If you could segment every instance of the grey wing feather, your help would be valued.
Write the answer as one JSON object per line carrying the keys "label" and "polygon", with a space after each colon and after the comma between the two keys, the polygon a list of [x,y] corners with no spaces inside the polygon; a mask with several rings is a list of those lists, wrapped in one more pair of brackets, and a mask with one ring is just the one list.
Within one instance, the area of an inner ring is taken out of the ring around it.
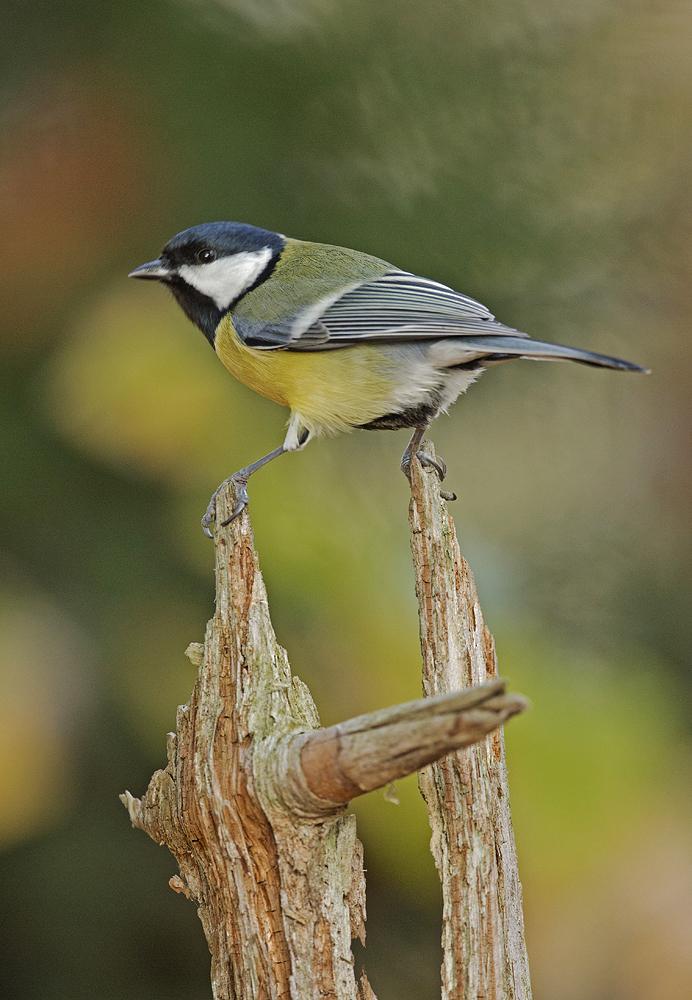
{"label": "grey wing feather", "polygon": [[458,342],[465,350],[479,352],[486,355],[490,363],[500,355],[503,360],[514,357],[538,360],[569,360],[600,367],[631,371],[648,372],[648,369],[625,360],[577,348],[534,340],[522,335],[515,334],[510,336],[501,335],[495,336],[463,336]]}
{"label": "grey wing feather", "polygon": [[393,271],[349,291],[327,307],[317,321],[295,336],[287,346],[291,350],[327,350],[365,341],[395,342],[427,340],[481,334],[487,336],[507,334],[522,338],[528,336],[496,321],[488,309],[480,303],[440,283],[401,271]]}
{"label": "grey wing feather", "polygon": [[635,371],[649,371],[640,366],[624,360],[576,348],[533,340],[526,334],[499,323],[484,305],[442,284],[401,271],[391,271],[348,292],[328,305],[316,321],[295,333],[286,347],[290,350],[318,351],[334,349],[367,341],[385,343],[439,341],[431,346],[430,360],[442,367],[452,367],[476,360],[486,365],[521,357],[539,360],[570,360],[601,367]]}
{"label": "grey wing feather", "polygon": [[441,368],[461,367],[476,362],[481,367],[515,358],[570,360],[601,367],[638,371],[649,371],[628,361],[575,348],[532,340],[528,336],[497,321],[484,305],[442,284],[401,271],[391,270],[379,277],[364,282],[335,297],[333,293],[325,296],[323,308],[319,301],[276,322],[269,323],[261,316],[243,315],[242,309],[233,313],[233,322],[238,334],[246,345],[260,350],[325,351],[370,342],[385,344],[430,343],[429,361]]}

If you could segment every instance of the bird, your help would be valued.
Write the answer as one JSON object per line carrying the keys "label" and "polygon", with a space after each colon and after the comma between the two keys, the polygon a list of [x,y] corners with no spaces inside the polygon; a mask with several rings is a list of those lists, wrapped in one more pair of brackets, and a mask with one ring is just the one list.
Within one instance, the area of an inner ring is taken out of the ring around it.
{"label": "bird", "polygon": [[168,241],[158,258],[134,269],[128,277],[158,281],[166,285],[188,318],[200,329],[229,371],[245,385],[291,410],[283,445],[227,478],[213,494],[201,524],[211,539],[218,493],[229,480],[234,483],[236,503],[226,525],[249,505],[247,487],[250,476],[280,455],[301,450],[315,436],[355,429],[414,429],[401,460],[401,469],[410,479],[413,456],[444,479],[447,469],[442,459],[434,459],[420,448],[426,430],[486,368],[515,359],[568,360],[615,370],[649,372],[642,366],[611,356],[537,340],[496,320],[484,305],[442,283],[399,268],[363,251],[295,239],[241,222],[211,222],[187,228]]}

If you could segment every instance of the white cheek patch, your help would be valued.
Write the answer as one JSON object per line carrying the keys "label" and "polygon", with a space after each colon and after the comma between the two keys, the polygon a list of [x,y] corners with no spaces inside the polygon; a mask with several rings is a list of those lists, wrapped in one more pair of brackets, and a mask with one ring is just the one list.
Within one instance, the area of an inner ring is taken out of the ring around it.
{"label": "white cheek patch", "polygon": [[187,283],[212,300],[221,311],[226,310],[232,302],[254,283],[270,261],[273,253],[268,246],[258,251],[242,252],[207,263],[195,265],[181,265],[178,269],[178,273]]}

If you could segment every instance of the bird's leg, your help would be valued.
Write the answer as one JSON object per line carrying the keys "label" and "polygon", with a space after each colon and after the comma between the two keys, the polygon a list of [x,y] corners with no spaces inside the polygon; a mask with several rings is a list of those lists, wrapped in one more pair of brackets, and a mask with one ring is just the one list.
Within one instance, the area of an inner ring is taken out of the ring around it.
{"label": "bird's leg", "polygon": [[230,481],[234,485],[236,497],[236,504],[229,518],[222,522],[223,527],[234,519],[248,506],[249,500],[246,487],[250,476],[265,465],[288,450],[283,445],[270,453],[248,466],[240,470],[222,482],[212,496],[205,514],[202,519],[202,526],[205,533],[209,538],[214,538],[210,527],[216,519],[216,498],[225,485]]}
{"label": "bird's leg", "polygon": [[411,475],[411,464],[414,454],[423,466],[434,468],[438,474],[440,481],[443,481],[446,475],[446,464],[442,458],[433,459],[430,455],[420,450],[419,447],[428,428],[429,424],[417,426],[403,454],[401,461],[401,469],[410,481]]}
{"label": "bird's leg", "polygon": [[414,432],[401,458],[401,470],[410,481],[411,475],[411,465],[413,454],[418,451],[419,446],[427,429],[428,425],[423,425],[415,428]]}
{"label": "bird's leg", "polygon": [[235,488],[236,504],[229,518],[222,522],[222,526],[226,526],[240,514],[249,504],[249,498],[247,492],[247,485],[249,478],[252,474],[277,457],[287,452],[302,450],[307,443],[311,436],[311,432],[302,425],[300,417],[294,413],[291,417],[286,437],[283,445],[245,468],[240,470],[222,482],[212,496],[205,514],[202,519],[202,526],[205,533],[209,538],[213,538],[211,527],[216,519],[216,499],[219,493],[228,482],[232,482]]}

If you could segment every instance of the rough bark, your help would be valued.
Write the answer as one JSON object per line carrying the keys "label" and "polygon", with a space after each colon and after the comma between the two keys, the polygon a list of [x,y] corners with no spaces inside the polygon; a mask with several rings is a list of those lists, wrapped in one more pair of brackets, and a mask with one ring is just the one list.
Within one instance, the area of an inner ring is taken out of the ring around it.
{"label": "rough bark", "polygon": [[[193,643],[186,652],[199,671],[190,702],[178,710],[177,733],[168,735],[168,767],[155,773],[142,800],[123,794],[132,822],[173,852],[181,869],[169,884],[196,902],[212,956],[212,990],[217,1000],[377,1000],[364,974],[356,984],[350,940],[365,935],[365,889],[361,846],[356,836],[354,816],[345,814],[346,802],[485,736],[526,705],[520,696],[506,694],[495,674],[469,692],[441,686],[436,696],[362,716],[323,730],[306,685],[291,675],[288,661],[273,632],[248,516],[246,512],[230,524],[215,531],[217,604],[203,644]],[[499,931],[484,915],[496,905],[489,897],[481,910],[444,905],[450,949],[458,934],[484,950],[480,935]],[[440,804],[433,826],[434,838],[478,833],[474,825],[458,829]],[[436,490],[430,479],[414,479],[415,504],[424,513],[426,490]],[[225,489],[218,499],[219,521],[233,508],[232,489]],[[498,810],[486,795],[506,792],[506,783],[482,788],[485,812]],[[487,885],[504,893],[500,907],[520,904],[519,896],[509,898],[502,878]],[[430,605],[441,599],[417,580],[419,596]],[[415,569],[436,575],[432,562],[418,559]],[[456,894],[465,891],[453,870],[448,876]],[[448,992],[446,996],[501,996],[479,991],[473,994]],[[451,620],[446,627],[454,636],[462,626]],[[444,620],[437,615],[436,628],[444,634]],[[449,614],[459,611],[447,594]],[[427,538],[425,516],[418,531]],[[465,915],[477,923],[461,926]],[[500,954],[492,941],[488,955]]]}
{"label": "rough bark", "polygon": [[[442,1000],[529,1000],[531,994],[516,853],[511,818],[503,733],[500,729],[468,749],[455,752],[420,772],[419,784],[428,808],[432,832],[431,847],[441,879],[443,894],[443,933]],[[438,476],[414,463],[410,516],[411,540],[420,617],[424,693],[431,696],[493,681],[498,676],[494,641],[483,620],[473,575],[460,552],[453,521],[441,497]],[[433,443],[424,441],[423,450],[435,457]]]}
{"label": "rough bark", "polygon": [[[274,635],[247,514],[216,532],[217,607],[202,647],[196,644],[188,653],[200,669],[190,703],[178,710],[177,733],[168,735],[168,768],[155,774],[142,801],[125,794],[131,821],[173,852],[181,870],[171,884],[196,902],[212,956],[212,987],[215,1000],[306,1000],[326,997],[351,1000],[357,995],[350,939],[364,934],[365,894],[361,847],[355,834],[355,818],[334,805],[320,820],[289,817],[278,799],[262,795],[262,765],[272,758],[272,745],[288,734],[317,728],[320,720],[306,686],[291,674],[286,656]],[[219,497],[219,513],[230,510],[228,490]]]}
{"label": "rough bark", "polygon": [[457,748],[475,743],[526,707],[526,701],[519,695],[505,695],[505,681],[495,680],[470,689],[418,700],[355,718],[335,726],[296,738],[301,753],[300,768],[308,788],[322,799],[336,803],[342,803],[408,775]]}

